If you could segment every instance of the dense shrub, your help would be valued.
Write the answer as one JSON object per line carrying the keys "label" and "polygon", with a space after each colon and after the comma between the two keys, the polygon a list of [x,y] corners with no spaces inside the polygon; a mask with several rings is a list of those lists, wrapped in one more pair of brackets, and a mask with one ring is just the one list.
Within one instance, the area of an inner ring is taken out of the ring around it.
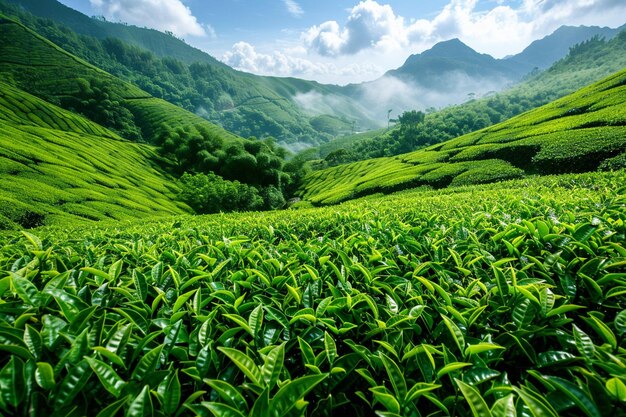
{"label": "dense shrub", "polygon": [[262,198],[254,187],[243,184],[238,181],[227,181],[213,173],[203,174],[193,174],[185,173],[180,180],[181,189],[180,198],[198,213],[210,213],[255,210],[263,207],[264,202]]}

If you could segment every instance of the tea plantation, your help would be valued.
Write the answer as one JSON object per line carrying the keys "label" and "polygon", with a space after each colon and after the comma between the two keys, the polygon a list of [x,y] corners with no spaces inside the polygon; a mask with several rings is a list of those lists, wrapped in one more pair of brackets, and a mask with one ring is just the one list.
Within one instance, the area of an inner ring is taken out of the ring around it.
{"label": "tea plantation", "polygon": [[549,104],[488,128],[418,151],[393,157],[366,160],[325,169],[309,174],[299,192],[302,198],[316,205],[332,204],[361,196],[379,192],[389,192],[419,186],[440,187],[485,183],[521,177],[528,174],[547,174],[590,171],[598,168],[611,169],[624,167],[626,146],[626,70],[622,70],[598,83]]}
{"label": "tea plantation", "polygon": [[435,191],[409,191],[380,198],[375,196],[327,208],[292,211],[203,216],[73,228],[49,228],[0,234],[0,414],[4,416],[386,416],[626,416],[626,188],[626,172],[541,177]]}
{"label": "tea plantation", "polygon": [[59,224],[111,219],[119,220],[178,214],[191,211],[186,205],[176,201],[178,189],[172,178],[159,167],[157,154],[153,148],[124,140],[109,130],[82,117],[59,108],[0,81],[0,190],[0,230],[22,227],[34,227],[44,224]]}

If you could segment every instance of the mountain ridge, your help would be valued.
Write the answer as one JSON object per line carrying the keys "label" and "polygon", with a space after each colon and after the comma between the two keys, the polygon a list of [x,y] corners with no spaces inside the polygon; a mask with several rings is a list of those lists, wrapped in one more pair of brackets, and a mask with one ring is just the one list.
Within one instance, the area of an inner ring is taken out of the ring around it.
{"label": "mountain ridge", "polygon": [[558,28],[552,33],[540,39],[534,41],[521,52],[503,59],[525,64],[540,69],[546,69],[553,63],[562,58],[572,46],[588,40],[595,36],[599,36],[609,40],[626,28],[626,24],[616,28],[593,26],[586,26],[582,25],[576,26],[563,25]]}
{"label": "mountain ridge", "polygon": [[529,44],[522,52],[499,59],[485,53],[479,53],[458,38],[454,38],[436,43],[430,48],[420,53],[410,55],[400,67],[387,71],[385,75],[397,76],[414,81],[419,84],[428,85],[450,72],[463,71],[469,75],[484,78],[499,76],[513,82],[535,69],[545,69],[566,55],[570,48],[593,37],[597,36],[610,40],[626,27],[626,25],[616,28],[592,26],[571,26],[563,25],[550,34]]}

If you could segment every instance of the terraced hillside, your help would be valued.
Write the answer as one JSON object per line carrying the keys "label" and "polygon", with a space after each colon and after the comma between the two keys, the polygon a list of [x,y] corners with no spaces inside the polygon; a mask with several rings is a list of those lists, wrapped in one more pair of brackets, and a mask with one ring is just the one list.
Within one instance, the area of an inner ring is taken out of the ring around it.
{"label": "terraced hillside", "polygon": [[[146,142],[154,142],[153,133],[157,130],[157,126],[165,123],[173,127],[198,125],[226,141],[236,139],[236,136],[194,114],[181,109],[163,100],[156,100],[151,95],[137,87],[107,73],[66,51],[22,25],[0,15],[0,37],[7,41],[0,43],[0,78],[7,81],[28,92],[54,104],[70,109],[76,106],[77,101],[84,103],[94,99],[98,105],[90,114],[89,107],[82,106],[80,110],[92,119],[104,116],[103,120],[94,120],[116,130],[127,138],[135,133]],[[158,113],[159,118],[143,117],[147,113]],[[142,117],[137,117],[134,113],[140,113]]]}
{"label": "terraced hillside", "polygon": [[172,179],[156,163],[158,156],[152,147],[126,141],[114,133],[84,118],[57,107],[9,85],[0,82],[0,204],[0,229],[37,226],[44,224],[75,223],[88,220],[129,219],[177,214],[190,211],[185,205],[175,201],[178,190]]}
{"label": "terraced hillside", "polygon": [[520,177],[524,175],[590,171],[599,168],[623,168],[626,157],[626,69],[601,81],[563,98],[494,126],[418,151],[394,157],[374,159],[334,167],[315,172],[306,177],[299,193],[302,198],[316,204],[332,204],[360,196],[380,192],[387,192],[418,186],[442,187],[490,182]]}

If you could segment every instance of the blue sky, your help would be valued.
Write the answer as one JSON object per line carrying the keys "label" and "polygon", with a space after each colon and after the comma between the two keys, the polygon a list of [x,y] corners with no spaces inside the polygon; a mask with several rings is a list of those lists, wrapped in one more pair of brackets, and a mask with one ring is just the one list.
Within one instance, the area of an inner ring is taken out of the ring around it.
{"label": "blue sky", "polygon": [[400,66],[410,54],[423,51],[437,42],[457,37],[477,51],[499,57],[519,52],[531,42],[549,34],[562,25],[594,25],[616,27],[626,23],[626,0],[302,0],[59,0],[63,3],[88,15],[104,15],[107,19],[174,32],[188,42],[236,68],[264,75],[293,76],[329,83],[343,84],[375,79],[388,70]]}

